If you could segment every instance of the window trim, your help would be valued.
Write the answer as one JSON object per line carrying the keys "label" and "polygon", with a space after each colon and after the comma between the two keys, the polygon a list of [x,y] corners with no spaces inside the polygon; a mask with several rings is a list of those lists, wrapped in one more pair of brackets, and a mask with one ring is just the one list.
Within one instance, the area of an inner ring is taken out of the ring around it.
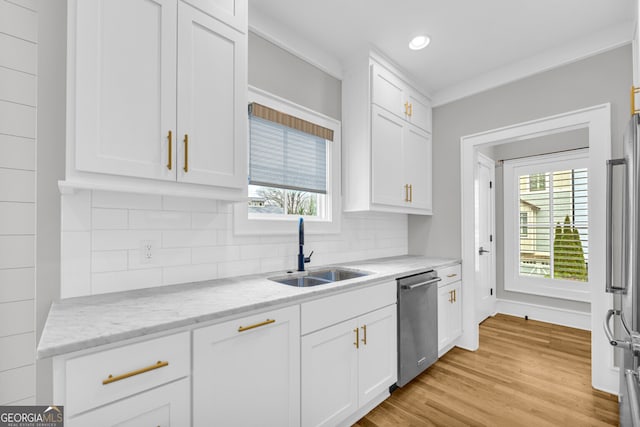
{"label": "window trim", "polygon": [[[336,234],[341,232],[342,207],[341,202],[341,122],[322,114],[255,87],[248,86],[248,103],[255,102],[333,130],[334,134],[334,140],[327,143],[329,154],[327,158],[327,192],[326,196],[327,210],[327,217],[322,219],[305,217],[305,234]],[[280,235],[297,234],[298,216],[266,218],[249,218],[247,201],[235,204],[233,209],[234,235]]]}
{"label": "window trim", "polygon": [[[569,153],[551,154],[506,161],[503,162],[504,202],[503,210],[504,240],[504,291],[517,292],[584,302],[590,302],[591,298],[590,277],[584,282],[559,279],[541,278],[523,276],[519,275],[519,245],[521,236],[520,231],[519,215],[516,222],[514,212],[519,212],[519,190],[518,177],[522,175],[549,172],[548,164],[554,164],[553,170],[585,168],[590,177],[589,158],[588,149],[579,149]],[[592,225],[590,217],[589,222],[589,231]],[[589,235],[591,241],[591,233]]]}

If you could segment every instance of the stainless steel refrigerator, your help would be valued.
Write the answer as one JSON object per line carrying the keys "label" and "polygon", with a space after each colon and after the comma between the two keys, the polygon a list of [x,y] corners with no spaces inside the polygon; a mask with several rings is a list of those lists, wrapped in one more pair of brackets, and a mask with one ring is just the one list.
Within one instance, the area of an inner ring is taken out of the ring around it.
{"label": "stainless steel refrigerator", "polygon": [[623,158],[607,161],[607,235],[606,286],[607,292],[614,293],[614,308],[608,311],[605,322],[605,332],[611,345],[617,348],[616,353],[617,364],[620,369],[620,425],[625,426],[640,426],[639,378],[640,354],[640,294],[638,252],[640,245],[640,157],[639,136],[640,116],[636,114],[632,116],[624,135],[623,144]]}

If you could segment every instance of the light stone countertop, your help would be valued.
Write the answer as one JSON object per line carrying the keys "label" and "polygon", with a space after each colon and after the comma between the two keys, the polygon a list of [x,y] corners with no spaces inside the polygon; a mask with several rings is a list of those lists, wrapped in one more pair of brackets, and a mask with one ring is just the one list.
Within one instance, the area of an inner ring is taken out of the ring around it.
{"label": "light stone countertop", "polygon": [[[319,286],[301,288],[280,284],[267,279],[287,274],[283,272],[267,273],[122,292],[66,299],[52,304],[37,350],[37,358],[46,358],[156,333],[224,318],[270,307],[297,303],[377,283],[420,272],[430,268],[445,267],[461,260],[415,256],[401,256],[330,265],[366,271],[374,274]],[[309,271],[323,269],[331,266],[313,266]]]}

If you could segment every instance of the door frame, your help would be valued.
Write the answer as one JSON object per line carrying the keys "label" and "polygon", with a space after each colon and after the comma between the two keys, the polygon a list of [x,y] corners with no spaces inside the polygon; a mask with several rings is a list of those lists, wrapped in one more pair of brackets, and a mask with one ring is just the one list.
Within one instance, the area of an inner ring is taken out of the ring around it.
{"label": "door frame", "polygon": [[[493,184],[489,193],[489,198],[488,205],[490,208],[490,214],[491,233],[493,237],[491,248],[490,279],[494,291],[491,300],[492,308],[489,316],[496,315],[497,300],[496,267],[496,243],[495,234],[496,230],[495,215],[496,208],[495,203],[495,161],[476,150],[476,167],[474,170],[476,180],[478,180],[479,174],[477,165],[482,164],[490,169],[490,179]],[[480,323],[486,318],[478,319],[479,309],[481,296],[479,293],[476,297],[476,322]],[[477,230],[479,226],[477,218],[474,233],[476,240],[475,248],[479,248],[479,234]],[[476,202],[475,206],[479,206],[479,189],[475,188],[475,193]]]}
{"label": "door frame", "polygon": [[[517,141],[533,142],[532,138],[580,128],[587,128],[589,136],[589,200],[605,200],[606,188],[606,159],[611,159],[611,105],[607,103],[586,108],[461,137],[461,235],[463,278],[463,334],[457,345],[470,350],[476,350],[479,345],[479,329],[476,320],[476,313],[474,277],[476,266],[475,251],[475,205],[474,190],[476,171],[477,148]],[[604,203],[590,203],[589,208],[590,230],[590,259],[601,261],[590,264],[589,278],[591,293],[591,325],[592,387],[617,395],[619,388],[618,370],[614,365],[614,353],[605,336],[602,326],[607,310],[612,307],[613,297],[605,292],[605,284],[606,212]]]}

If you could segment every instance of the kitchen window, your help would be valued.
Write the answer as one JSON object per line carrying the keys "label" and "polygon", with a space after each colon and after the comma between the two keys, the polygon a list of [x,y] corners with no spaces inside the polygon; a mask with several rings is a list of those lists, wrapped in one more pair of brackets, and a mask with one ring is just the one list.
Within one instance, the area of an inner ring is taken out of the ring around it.
{"label": "kitchen window", "polygon": [[504,162],[505,274],[505,290],[515,291],[583,301],[588,299],[589,255],[588,184],[587,153],[585,149],[569,154],[539,156]]}
{"label": "kitchen window", "polygon": [[249,131],[248,145],[249,149],[248,201],[242,207],[239,203],[234,209],[235,220],[234,227],[235,234],[288,234],[296,232],[298,217],[304,217],[308,234],[339,232],[340,220],[340,122],[255,88],[250,88],[248,113]]}

